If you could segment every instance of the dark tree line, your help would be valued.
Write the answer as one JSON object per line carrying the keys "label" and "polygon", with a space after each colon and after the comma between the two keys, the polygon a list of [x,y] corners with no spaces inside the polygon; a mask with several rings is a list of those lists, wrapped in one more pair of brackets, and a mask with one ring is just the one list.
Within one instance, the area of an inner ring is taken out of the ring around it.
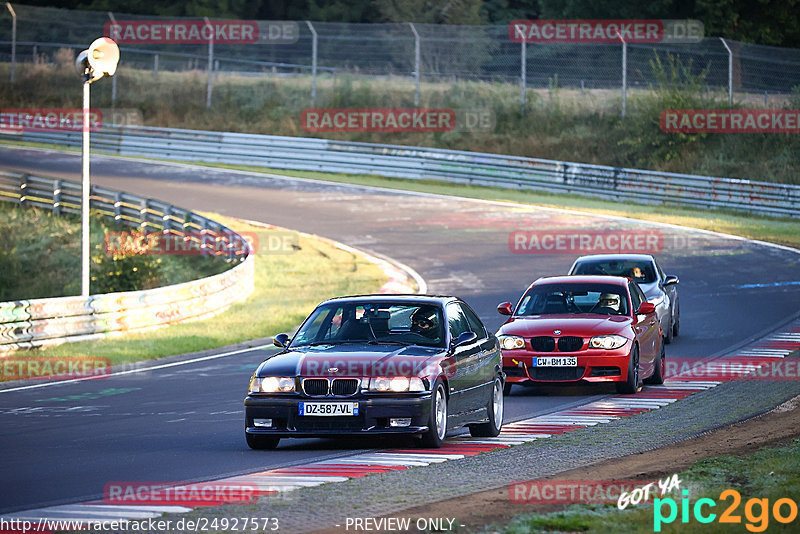
{"label": "dark tree line", "polygon": [[649,18],[670,19],[693,18],[704,22],[706,35],[768,45],[800,47],[800,0],[650,0],[646,2],[632,2],[628,0],[459,0],[174,0],[147,2],[138,0],[24,0],[23,4],[162,16],[180,16],[277,20],[308,20],[332,22],[402,22],[407,21],[440,24],[462,24],[471,25],[504,24],[514,19],[592,19],[636,19]]}

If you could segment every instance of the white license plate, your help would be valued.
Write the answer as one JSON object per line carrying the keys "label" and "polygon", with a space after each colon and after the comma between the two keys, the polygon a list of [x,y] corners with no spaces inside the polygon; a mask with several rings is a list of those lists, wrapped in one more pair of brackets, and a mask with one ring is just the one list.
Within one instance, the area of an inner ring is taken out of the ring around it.
{"label": "white license plate", "polygon": [[536,357],[533,362],[533,366],[538,367],[577,367],[577,357]]}
{"label": "white license plate", "polygon": [[359,412],[358,402],[299,402],[299,416],[358,416]]}

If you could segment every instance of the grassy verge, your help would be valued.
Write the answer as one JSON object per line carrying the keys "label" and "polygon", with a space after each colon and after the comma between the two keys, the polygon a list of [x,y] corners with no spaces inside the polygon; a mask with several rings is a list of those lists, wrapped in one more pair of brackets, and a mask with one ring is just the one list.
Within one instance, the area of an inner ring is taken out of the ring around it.
{"label": "grassy verge", "polygon": [[[22,207],[9,202],[0,202],[0,301],[56,297],[80,294],[80,216],[71,214],[54,216],[51,210],[33,207]],[[90,222],[91,242],[95,244],[91,253],[91,289],[93,293],[103,293],[146,289],[185,282],[223,272],[230,267],[225,258],[212,256],[168,255],[115,255],[104,249],[104,232],[130,232],[131,228],[102,217],[93,217]]]}
{"label": "grassy verge", "polygon": [[[777,521],[772,509],[778,499],[789,498],[796,504],[800,489],[800,440],[796,440],[787,446],[763,449],[749,456],[721,456],[700,461],[679,475],[682,489],[689,489],[688,522],[682,522],[682,496],[678,491],[670,495],[676,500],[677,516],[671,523],[661,525],[661,533],[684,532],[703,534],[722,532],[797,532],[798,518],[787,524]],[[656,511],[652,502],[618,511],[615,505],[574,505],[562,511],[546,514],[527,514],[516,517],[501,530],[506,534],[516,534],[546,532],[573,532],[604,533],[609,532],[654,533]],[[721,492],[728,489],[738,490],[742,501],[730,512],[742,521],[738,526],[719,522],[721,514],[735,504],[734,497],[720,497]],[[695,505],[700,498],[710,498],[717,504],[713,509],[704,504],[702,514],[716,513],[715,520],[706,524],[700,523],[693,514]],[[790,516],[790,506],[784,503],[780,511],[782,517]],[[751,503],[750,499],[769,500],[764,508],[761,503]],[[661,508],[664,517],[668,517],[669,508],[665,505]]]}
{"label": "grassy verge", "polygon": [[707,210],[668,206],[646,206],[632,203],[616,202],[559,194],[447,183],[437,181],[388,178],[376,176],[323,173],[309,171],[275,170],[247,166],[199,164],[214,167],[230,168],[252,172],[271,172],[283,175],[337,182],[389,188],[488,200],[505,201],[555,208],[572,209],[603,215],[620,216],[649,221],[666,223],[719,232],[800,248],[800,219],[764,217],[723,210]]}
{"label": "grassy verge", "polygon": [[[207,76],[201,71],[160,72],[156,80],[151,71],[122,65],[117,74],[117,109],[136,110],[145,125],[208,130],[318,137],[344,140],[459,149],[638,168],[800,184],[800,134],[687,134],[662,132],[659,123],[660,112],[670,109],[721,109],[729,107],[724,92],[707,93],[705,79],[679,57],[653,58],[647,68],[658,82],[651,88],[630,88],[626,119],[620,117],[620,98],[617,90],[586,91],[559,87],[556,79],[550,89],[529,89],[524,115],[521,111],[518,84],[470,81],[445,82],[423,81],[419,107],[453,109],[460,118],[454,131],[430,133],[333,132],[311,133],[304,131],[300,113],[311,106],[309,76],[282,77],[266,73],[255,77],[220,72],[214,81],[212,109],[205,108]],[[54,65],[38,63],[24,68],[14,85],[8,81],[8,64],[0,64],[0,108],[80,107],[80,92],[74,90],[73,51],[61,50]],[[353,75],[319,76],[315,108],[402,108],[414,106],[414,87],[408,78],[384,79]],[[111,83],[100,83],[92,88],[93,107],[111,109]],[[790,109],[800,107],[800,93],[779,95],[768,106]],[[479,127],[466,125],[465,113],[486,113],[494,119]],[[766,107],[763,103],[740,100],[735,105],[743,107]]]}
{"label": "grassy verge", "polygon": [[[45,356],[74,356],[81,355],[107,357],[114,364],[145,360],[165,356],[214,348],[248,340],[270,336],[297,326],[320,301],[334,296],[374,292],[386,281],[386,276],[380,268],[362,257],[340,249],[326,242],[290,232],[297,246],[289,253],[258,253],[255,258],[255,290],[246,301],[235,304],[221,314],[209,319],[183,323],[145,332],[128,334],[123,337],[88,342],[70,343],[43,350],[36,355]],[[260,244],[266,243],[270,235],[282,237],[288,235],[286,230],[273,229],[269,230],[219,215],[205,214],[237,231],[257,232]]]}

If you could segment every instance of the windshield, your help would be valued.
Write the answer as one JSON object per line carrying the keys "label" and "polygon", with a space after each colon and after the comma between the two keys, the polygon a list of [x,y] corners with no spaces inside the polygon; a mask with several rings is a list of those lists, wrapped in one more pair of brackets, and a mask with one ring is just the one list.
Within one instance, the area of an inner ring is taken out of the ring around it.
{"label": "windshield", "polygon": [[382,302],[356,302],[335,302],[318,307],[303,324],[291,344],[292,347],[315,344],[372,343],[401,344],[444,347],[444,335],[441,309],[435,305]]}
{"label": "windshield", "polygon": [[622,286],[602,284],[545,284],[535,286],[525,293],[515,315],[536,315],[577,314],[586,313],[608,315],[628,315],[628,303],[625,290]]}
{"label": "windshield", "polygon": [[651,261],[629,260],[608,260],[604,261],[594,260],[582,261],[576,265],[574,271],[570,274],[579,275],[606,275],[630,277],[638,283],[642,284],[653,283],[656,279],[656,275]]}

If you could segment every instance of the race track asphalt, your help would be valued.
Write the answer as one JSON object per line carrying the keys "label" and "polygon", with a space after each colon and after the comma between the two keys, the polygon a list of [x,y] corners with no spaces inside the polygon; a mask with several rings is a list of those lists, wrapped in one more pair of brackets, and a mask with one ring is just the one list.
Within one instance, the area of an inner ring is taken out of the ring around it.
{"label": "race track asphalt", "polygon": [[[666,273],[680,276],[682,334],[668,349],[668,356],[705,357],[730,349],[797,315],[800,289],[796,282],[800,273],[797,253],[737,239],[627,221],[522,206],[259,175],[252,173],[92,156],[92,183],[170,202],[179,206],[264,222],[316,234],[395,259],[415,269],[428,283],[429,293],[455,294],[465,298],[492,330],[503,322],[494,307],[503,300],[516,301],[524,287],[539,276],[565,273],[577,254],[520,254],[511,252],[508,235],[515,230],[535,230],[543,234],[578,228],[598,232],[658,232],[662,248],[657,255]],[[5,489],[0,500],[0,513],[102,497],[103,487],[111,481],[188,481],[209,479],[343,455],[387,445],[381,441],[286,440],[275,452],[251,452],[243,442],[243,402],[248,376],[270,349],[254,349],[213,359],[103,379],[0,392],[0,446],[4,452],[0,470]],[[604,387],[557,390],[541,396],[519,387],[507,400],[506,420],[516,420],[595,400],[614,391]],[[76,154],[0,147],[0,168],[79,181],[80,161]]]}

